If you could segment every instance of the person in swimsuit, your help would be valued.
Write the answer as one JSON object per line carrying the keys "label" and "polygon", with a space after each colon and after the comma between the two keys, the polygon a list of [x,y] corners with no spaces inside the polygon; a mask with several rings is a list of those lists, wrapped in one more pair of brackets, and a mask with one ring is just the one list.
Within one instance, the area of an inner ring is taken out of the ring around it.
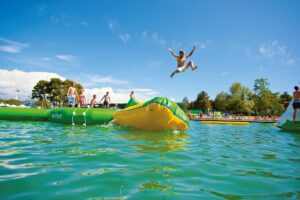
{"label": "person in swimsuit", "polygon": [[78,98],[78,94],[76,88],[75,89],[76,83],[74,82],[72,82],[67,92],[67,95],[70,108],[71,107],[75,107],[76,101]]}
{"label": "person in swimsuit", "polygon": [[186,66],[185,63],[185,59],[190,57],[192,55],[196,48],[194,45],[193,48],[191,52],[190,52],[187,56],[183,50],[181,50],[179,51],[179,55],[176,55],[172,49],[168,49],[172,55],[176,58],[177,62],[177,69],[171,74],[171,78],[177,73],[183,72],[189,68],[189,66],[192,70],[196,70],[197,68],[197,66],[191,61],[188,62]]}
{"label": "person in swimsuit", "polygon": [[295,123],[296,118],[297,110],[300,109],[300,94],[299,87],[297,86],[294,87],[295,91],[293,93],[294,100],[293,103],[293,110],[294,108],[293,115],[293,122]]}
{"label": "person in swimsuit", "polygon": [[130,99],[133,99],[131,98],[135,99],[135,96],[134,91],[131,91],[130,95]]}
{"label": "person in swimsuit", "polygon": [[104,95],[100,101],[100,103],[103,99],[104,100],[103,105],[105,108],[109,108],[109,106],[111,101],[108,90],[105,95]]}
{"label": "person in swimsuit", "polygon": [[86,104],[86,99],[84,93],[84,89],[80,89],[79,96],[79,103],[80,107],[84,107]]}
{"label": "person in swimsuit", "polygon": [[93,97],[90,102],[90,107],[93,107],[91,108],[95,107],[96,102],[97,104],[97,98],[96,100],[97,96],[95,95],[93,95]]}

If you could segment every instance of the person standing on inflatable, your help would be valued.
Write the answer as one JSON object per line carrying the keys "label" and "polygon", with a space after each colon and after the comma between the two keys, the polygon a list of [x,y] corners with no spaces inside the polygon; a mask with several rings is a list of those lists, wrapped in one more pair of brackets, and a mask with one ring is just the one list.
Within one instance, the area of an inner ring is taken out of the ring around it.
{"label": "person standing on inflatable", "polygon": [[76,101],[78,98],[78,94],[76,88],[75,89],[76,83],[74,82],[72,82],[67,92],[67,94],[69,105],[70,107],[74,107],[76,103]]}
{"label": "person standing on inflatable", "polygon": [[297,86],[294,87],[295,90],[293,94],[294,99],[293,104],[293,110],[294,108],[293,115],[293,122],[295,123],[296,116],[298,108],[299,110],[300,108],[300,94],[299,87]]}
{"label": "person standing on inflatable", "polygon": [[187,70],[189,67],[193,70],[196,70],[198,67],[191,61],[188,62],[186,66],[185,63],[185,59],[190,57],[192,55],[196,48],[194,45],[193,48],[191,52],[190,52],[187,56],[183,50],[180,50],[178,55],[177,56],[171,48],[168,49],[172,55],[176,58],[177,62],[177,69],[171,74],[171,78],[177,73],[183,72]]}
{"label": "person standing on inflatable", "polygon": [[131,91],[130,95],[130,99],[135,99],[135,95],[134,91]]}
{"label": "person standing on inflatable", "polygon": [[79,106],[82,107],[86,106],[86,99],[84,93],[84,89],[80,89],[79,95],[78,99],[79,98],[78,102],[79,100]]}
{"label": "person standing on inflatable", "polygon": [[105,108],[109,108],[111,100],[109,94],[108,90],[105,95],[104,95],[100,101],[100,104],[102,100],[104,100],[103,105]]}

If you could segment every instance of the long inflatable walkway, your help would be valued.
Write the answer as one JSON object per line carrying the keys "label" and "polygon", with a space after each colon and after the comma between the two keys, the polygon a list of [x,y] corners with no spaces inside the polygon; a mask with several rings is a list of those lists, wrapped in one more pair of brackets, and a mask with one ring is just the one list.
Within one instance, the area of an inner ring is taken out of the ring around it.
{"label": "long inflatable walkway", "polygon": [[187,129],[189,121],[186,115],[176,103],[169,99],[161,97],[157,97],[153,99],[142,103],[138,102],[133,99],[130,100],[125,109],[119,110],[104,108],[57,108],[49,109],[23,108],[18,108],[0,107],[0,120],[30,121],[46,121],[74,125],[92,125],[108,123],[113,120],[119,125],[127,127],[131,127],[146,130],[178,130],[183,131]]}

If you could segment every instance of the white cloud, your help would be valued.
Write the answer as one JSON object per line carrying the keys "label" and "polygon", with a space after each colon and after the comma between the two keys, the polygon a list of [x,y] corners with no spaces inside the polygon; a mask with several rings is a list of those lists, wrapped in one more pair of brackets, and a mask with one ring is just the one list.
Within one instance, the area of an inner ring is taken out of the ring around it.
{"label": "white cloud", "polygon": [[60,20],[60,18],[56,17],[52,15],[51,17],[50,15],[50,20],[53,22],[59,22]]}
{"label": "white cloud", "polygon": [[116,27],[117,27],[117,23],[111,20],[108,21],[108,26],[111,32],[114,32]]}
{"label": "white cloud", "polygon": [[62,55],[57,55],[56,58],[57,58],[64,61],[71,62],[78,61],[78,57],[72,55],[60,54]]}
{"label": "white cloud", "polygon": [[226,72],[222,72],[221,75],[221,76],[225,76],[229,74],[229,72],[227,70]]}
{"label": "white cloud", "polygon": [[146,88],[137,88],[132,90],[134,90],[134,91],[138,93],[142,93],[148,96],[151,96],[159,94],[158,93],[158,92],[152,89]]}
{"label": "white cloud", "polygon": [[51,61],[52,59],[48,57],[44,57],[40,59],[47,61]]}
{"label": "white cloud", "polygon": [[120,40],[124,43],[127,43],[128,42],[130,38],[130,34],[127,33],[123,34],[122,33],[120,34],[119,35]]}
{"label": "white cloud", "polygon": [[191,45],[195,45],[197,48],[202,49],[206,49],[215,45],[215,43],[213,41],[209,40],[205,40],[203,41],[199,41],[201,42],[197,41],[191,42]]}
{"label": "white cloud", "polygon": [[73,24],[70,23],[65,23],[63,24],[69,27]]}
{"label": "white cloud", "polygon": [[[65,80],[66,78],[58,74],[49,72],[27,72],[15,69],[13,70],[0,69],[0,81],[1,79],[0,86],[1,89],[0,94],[0,98],[8,99],[9,98],[16,98],[16,91],[19,90],[19,99],[23,100],[28,99],[31,94],[32,90],[36,83],[40,80],[45,80],[49,81],[52,78],[59,78]],[[159,93],[153,89],[145,88],[116,89],[114,89],[111,87],[102,87],[98,88],[96,87],[90,88],[92,87],[85,87],[85,95],[88,101],[89,102],[93,94],[97,94],[98,102],[106,92],[109,90],[112,102],[117,103],[128,103],[130,91],[135,90],[136,96],[139,100],[144,101],[148,100],[154,97]],[[117,80],[113,79],[107,78],[108,81],[113,80],[114,83]],[[105,80],[97,79],[101,81]]]}
{"label": "white cloud", "polygon": [[87,27],[89,27],[89,23],[86,21],[82,21],[81,20],[80,25]]}
{"label": "white cloud", "polygon": [[16,90],[20,90],[19,97],[21,99],[28,99],[29,96],[31,96],[31,93],[34,86],[39,80],[49,80],[52,78],[59,78],[63,80],[65,79],[65,78],[55,73],[45,72],[26,72],[15,69],[13,70],[0,69],[0,89],[1,87],[0,94],[0,98],[15,98],[16,94]]}
{"label": "white cloud", "polygon": [[108,26],[110,30],[113,34],[117,35],[120,41],[125,44],[126,43],[130,40],[131,35],[128,33],[124,33],[121,29],[117,22],[112,20],[109,20],[108,22]]}
{"label": "white cloud", "polygon": [[128,93],[128,94],[133,90],[138,93],[143,93],[147,95],[154,95],[158,94],[158,92],[152,89],[146,88],[132,88],[130,89],[116,89],[117,92],[124,93]]}
{"label": "white cloud", "polygon": [[129,84],[129,82],[128,81],[116,79],[111,76],[105,76],[91,75],[87,75],[86,78],[86,80],[89,80],[85,82],[88,82],[88,85],[92,86],[90,85],[102,84],[100,83],[104,84],[108,84],[123,85]]}
{"label": "white cloud", "polygon": [[152,34],[151,37],[154,43],[160,45],[160,46],[164,46],[166,44],[166,40],[160,36],[157,32],[156,32]]}
{"label": "white cloud", "polygon": [[134,90],[135,92],[136,98],[140,100],[141,101],[145,101],[150,100],[150,99],[155,97],[158,93],[157,91],[150,89],[137,88],[135,89],[118,89],[114,90],[113,88],[109,87],[104,87],[100,88],[91,88],[85,89],[85,95],[88,102],[89,102],[94,94],[97,95],[97,98],[99,102],[103,96],[107,91],[110,92],[111,101],[114,103],[127,103],[129,100],[129,96],[131,91]]}
{"label": "white cloud", "polygon": [[276,40],[273,41],[265,44],[260,45],[260,46],[258,50],[259,54],[264,58],[273,62],[280,61],[284,64],[289,64],[287,65],[294,64],[295,60],[287,50],[287,47],[283,45],[280,45],[278,41]]}
{"label": "white cloud", "polygon": [[164,38],[160,36],[158,32],[150,32],[147,30],[143,31],[143,32],[141,36],[142,40],[146,42],[149,41],[153,42],[153,43],[163,47],[164,46],[165,46],[167,42]]}
{"label": "white cloud", "polygon": [[6,52],[9,53],[20,53],[22,49],[23,49],[29,46],[28,44],[24,43],[17,42],[3,38],[0,37],[0,51]]}
{"label": "white cloud", "polygon": [[201,43],[198,47],[198,48],[203,49],[207,48],[207,45],[203,43]]}
{"label": "white cloud", "polygon": [[5,52],[12,53],[19,53],[19,49],[13,46],[3,45],[4,46],[0,46],[0,50]]}
{"label": "white cloud", "polygon": [[61,13],[57,15],[52,15],[50,16],[50,20],[54,23],[61,23],[61,24],[69,27],[73,25],[71,23],[67,21],[69,19],[68,15],[64,13]]}

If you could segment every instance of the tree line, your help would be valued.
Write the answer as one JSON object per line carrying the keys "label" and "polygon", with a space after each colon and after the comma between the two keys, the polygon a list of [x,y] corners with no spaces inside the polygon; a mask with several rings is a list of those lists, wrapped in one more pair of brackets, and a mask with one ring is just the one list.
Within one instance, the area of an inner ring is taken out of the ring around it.
{"label": "tree line", "polygon": [[4,100],[6,99],[0,99],[0,103],[2,103],[12,105],[20,106],[21,105],[21,101],[16,99],[10,99]]}
{"label": "tree line", "polygon": [[179,105],[182,109],[186,111],[190,110],[215,111],[219,111],[225,113],[237,114],[252,115],[268,116],[275,115],[281,115],[284,111],[284,103],[288,102],[292,100],[292,96],[285,92],[281,94],[277,92],[273,92],[269,89],[270,84],[268,80],[264,78],[254,80],[253,90],[252,90],[238,82],[233,83],[230,87],[228,92],[221,92],[217,94],[214,100],[210,99],[207,92],[201,91],[197,96],[196,100],[190,102],[186,96]]}
{"label": "tree line", "polygon": [[[64,81],[58,78],[51,78],[50,81],[42,80],[41,80],[33,87],[32,94],[32,99],[38,99],[38,100],[35,104],[37,106],[49,108],[52,105],[57,106],[61,106],[67,104],[68,100],[67,97],[67,93],[68,89],[73,81],[68,79],[64,80]],[[76,86],[77,91],[78,91],[83,88],[82,85],[77,83]]]}

